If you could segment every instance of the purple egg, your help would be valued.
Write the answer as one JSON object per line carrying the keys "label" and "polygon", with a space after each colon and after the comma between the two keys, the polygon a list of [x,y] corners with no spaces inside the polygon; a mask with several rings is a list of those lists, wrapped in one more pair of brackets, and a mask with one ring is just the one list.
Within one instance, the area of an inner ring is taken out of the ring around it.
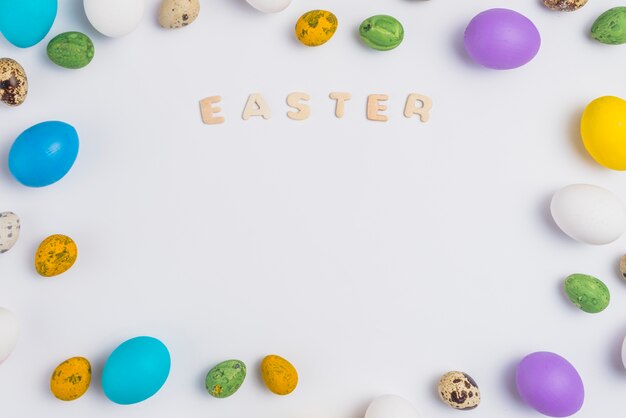
{"label": "purple egg", "polygon": [[466,50],[473,60],[482,65],[489,68],[501,70],[517,68],[531,61],[538,53],[541,43],[539,31],[530,20],[520,13],[507,9],[496,8],[485,11],[474,17],[466,28],[464,40]]}
{"label": "purple egg", "polygon": [[564,358],[556,354],[548,352],[535,352],[525,357],[516,368],[516,383],[520,396],[526,403],[539,412],[549,417],[567,417],[579,411],[584,403],[584,388],[582,380],[575,368]]}

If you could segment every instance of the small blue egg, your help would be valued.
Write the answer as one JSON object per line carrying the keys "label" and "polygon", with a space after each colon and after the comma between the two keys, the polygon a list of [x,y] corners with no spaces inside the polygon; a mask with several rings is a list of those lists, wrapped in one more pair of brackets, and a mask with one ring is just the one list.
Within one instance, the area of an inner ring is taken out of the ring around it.
{"label": "small blue egg", "polygon": [[54,22],[57,12],[57,0],[0,0],[0,31],[9,42],[15,46],[22,48],[28,48],[40,42],[49,32]]}
{"label": "small blue egg", "polygon": [[20,183],[30,187],[42,187],[55,183],[66,175],[73,165],[77,157],[79,146],[79,140],[76,130],[69,124],[57,121],[48,121],[32,126],[17,137],[12,146],[9,153],[9,170]]}
{"label": "small blue egg", "polygon": [[113,402],[124,405],[133,404],[144,401],[158,392],[168,378],[171,363],[169,351],[161,341],[153,337],[141,336],[126,341],[117,347],[112,353],[105,364],[102,377],[102,385],[105,395]]}

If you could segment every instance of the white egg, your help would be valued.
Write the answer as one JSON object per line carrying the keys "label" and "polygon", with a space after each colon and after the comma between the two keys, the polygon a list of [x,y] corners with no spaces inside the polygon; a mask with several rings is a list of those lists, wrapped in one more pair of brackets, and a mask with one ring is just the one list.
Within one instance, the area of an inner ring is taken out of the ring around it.
{"label": "white egg", "polygon": [[0,363],[7,359],[15,347],[19,333],[19,326],[16,318],[12,312],[4,308],[0,308]]}
{"label": "white egg", "polygon": [[10,250],[18,240],[20,232],[20,219],[15,213],[9,212],[2,212],[0,215],[0,254]]}
{"label": "white egg", "polygon": [[395,395],[384,395],[377,398],[369,405],[364,418],[419,418],[419,414],[412,404],[402,397]]}
{"label": "white egg", "polygon": [[284,10],[290,5],[292,0],[247,0],[248,3],[256,9],[265,13],[276,13]]}
{"label": "white egg", "polygon": [[601,245],[611,243],[620,237],[626,229],[626,209],[620,199],[610,191],[597,186],[585,184],[575,184],[563,188],[554,195],[551,202],[551,213],[554,220],[561,230],[574,239],[588,244]]}
{"label": "white egg", "polygon": [[101,33],[109,37],[121,37],[133,31],[139,24],[143,16],[145,7],[145,0],[84,0],[84,7],[87,18],[95,29]]}

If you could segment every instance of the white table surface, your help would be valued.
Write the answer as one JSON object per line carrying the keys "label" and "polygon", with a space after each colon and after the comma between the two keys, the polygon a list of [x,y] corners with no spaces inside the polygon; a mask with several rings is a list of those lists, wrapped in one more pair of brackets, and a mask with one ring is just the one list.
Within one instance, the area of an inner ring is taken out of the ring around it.
{"label": "white table surface", "polygon": [[[582,182],[604,186],[626,200],[625,175],[599,167],[584,151],[578,133],[579,118],[588,101],[603,95],[625,95],[626,47],[601,45],[587,34],[598,14],[622,3],[616,0],[592,1],[577,13],[553,13],[534,0],[391,0],[295,1],[283,14],[263,15],[239,0],[204,0],[199,20],[181,31],[163,31],[156,22],[158,1],[150,0],[142,26],[125,38],[107,40],[88,25],[79,0],[60,0],[59,16],[47,39],[31,49],[19,50],[0,39],[0,55],[15,58],[26,68],[30,84],[29,100],[19,108],[0,107],[0,211],[12,210],[22,217],[22,235],[17,245],[0,260],[0,304],[19,316],[23,332],[14,353],[0,367],[0,417],[85,417],[361,418],[368,403],[376,396],[390,392],[408,398],[426,418],[458,415],[438,400],[435,387],[439,376],[449,370],[464,370],[476,379],[484,396],[480,407],[467,415],[515,418],[538,416],[518,399],[513,384],[515,364],[526,354],[541,350],[554,351],[572,361],[585,381],[586,401],[580,417],[616,416],[626,392],[626,375],[619,353],[626,330],[626,287],[616,269],[626,238],[598,248],[571,241],[551,221],[548,205],[551,194],[565,185]],[[462,34],[473,15],[492,7],[511,7],[530,17],[542,32],[543,45],[535,60],[518,70],[499,72],[477,66],[463,53]],[[153,335],[168,344],[172,357],[172,373],[160,393],[142,404],[124,407],[108,402],[99,383],[104,360],[120,342],[138,335]],[[82,146],[75,166],[62,181],[40,190],[18,184],[7,171],[7,155],[14,137],[34,123],[57,119],[75,125]],[[78,402],[58,402],[48,391],[49,376],[58,363],[77,354],[91,359],[94,370],[92,388]],[[31,263],[40,240],[55,232],[73,236],[79,247],[79,260],[67,274],[51,279],[39,278]],[[70,30],[85,31],[96,44],[96,59],[82,71],[67,71],[48,62],[44,47],[55,34]],[[570,304],[560,289],[565,276],[578,271],[602,278],[612,291],[612,304],[600,315],[587,315]],[[385,54],[365,48],[356,33],[363,18],[382,13],[394,15],[404,23],[407,37],[399,48]],[[333,10],[341,26],[329,44],[311,50],[296,43],[292,26],[303,12],[317,8]],[[213,399],[204,390],[204,375],[214,364],[233,357],[247,362],[250,376],[237,394],[226,400]],[[300,386],[290,397],[276,397],[264,389],[257,370],[261,358],[273,352],[291,360],[300,372]],[[411,91],[428,95],[435,101],[430,123],[402,116],[404,100]],[[297,90],[311,94],[312,117],[300,123],[287,118],[286,95]],[[199,99],[221,94],[225,125],[209,126],[200,122]],[[248,93],[261,92],[273,110],[272,119],[241,120]],[[390,95],[387,124],[365,119],[365,97],[376,92]],[[343,120],[334,117],[330,91],[352,92]]]}

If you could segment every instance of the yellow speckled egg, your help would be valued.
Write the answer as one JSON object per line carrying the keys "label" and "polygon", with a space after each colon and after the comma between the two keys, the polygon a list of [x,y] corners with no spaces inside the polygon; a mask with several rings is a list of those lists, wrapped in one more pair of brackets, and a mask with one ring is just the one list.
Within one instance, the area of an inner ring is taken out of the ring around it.
{"label": "yellow speckled egg", "polygon": [[287,395],[294,391],[298,383],[298,374],[294,366],[288,360],[276,355],[269,355],[263,359],[261,366],[262,377],[265,384],[270,391],[278,395]]}
{"label": "yellow speckled egg", "polygon": [[59,364],[55,369],[50,380],[50,387],[51,391],[56,398],[65,401],[71,401],[79,398],[88,390],[91,380],[91,367],[90,363],[86,358],[80,357],[73,357]]}
{"label": "yellow speckled egg", "polygon": [[77,247],[75,243],[70,237],[61,234],[57,234],[48,237],[40,244],[35,256],[35,267],[38,273],[45,277],[52,277],[64,273],[72,267],[77,258]]}
{"label": "yellow speckled egg", "polygon": [[338,26],[338,22],[336,16],[331,12],[323,10],[312,10],[302,15],[298,20],[296,24],[295,31],[297,37],[300,42],[307,46],[319,46],[330,40],[334,34]]}

